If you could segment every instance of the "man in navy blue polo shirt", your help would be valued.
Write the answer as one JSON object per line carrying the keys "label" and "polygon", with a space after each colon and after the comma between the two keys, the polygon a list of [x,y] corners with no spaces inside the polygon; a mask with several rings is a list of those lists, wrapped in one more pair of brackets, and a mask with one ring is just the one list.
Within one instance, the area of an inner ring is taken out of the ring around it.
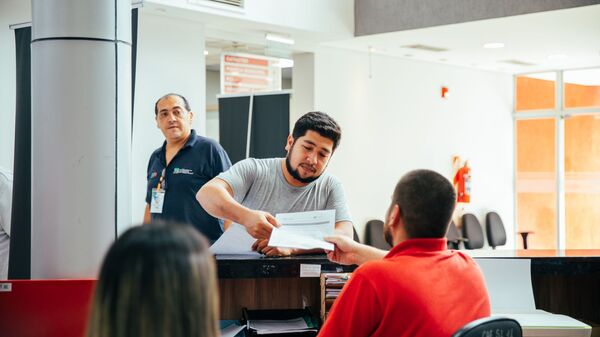
{"label": "man in navy blue polo shirt", "polygon": [[208,214],[196,200],[195,195],[202,186],[220,173],[227,170],[231,165],[230,159],[224,149],[215,141],[209,138],[198,136],[192,126],[193,115],[187,100],[182,95],[170,93],[159,98],[155,104],[155,117],[158,127],[165,137],[165,141],[161,147],[154,151],[150,158],[147,171],[147,180],[146,207],[144,217],[144,223],[160,219],[191,224],[213,242],[217,240],[223,231],[221,221]]}

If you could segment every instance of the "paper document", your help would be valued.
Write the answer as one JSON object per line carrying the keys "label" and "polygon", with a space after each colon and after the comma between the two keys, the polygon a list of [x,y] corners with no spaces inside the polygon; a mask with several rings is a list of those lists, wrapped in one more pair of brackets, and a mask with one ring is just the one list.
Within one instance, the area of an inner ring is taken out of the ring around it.
{"label": "paper document", "polygon": [[279,334],[299,332],[308,331],[316,331],[316,329],[310,328],[302,317],[292,319],[284,320],[248,320],[248,328],[256,330],[256,335],[262,335]]}
{"label": "paper document", "polygon": [[522,328],[524,337],[562,337],[566,336],[573,337],[590,337],[592,329],[589,325],[565,315],[554,314],[540,310],[535,310],[527,313],[517,312],[519,313],[497,311],[499,312],[492,312],[492,316],[497,317],[508,317],[518,321]]}
{"label": "paper document", "polygon": [[276,218],[282,226],[278,228],[273,229],[268,245],[272,247],[280,247],[304,249],[311,249],[320,248],[328,250],[334,250],[334,244],[322,240],[326,236],[334,235],[335,219],[335,210],[318,211],[291,213],[285,213],[277,214]]}
{"label": "paper document", "polygon": [[252,255],[261,256],[258,252],[252,250],[252,245],[256,240],[248,234],[244,226],[236,223],[233,223],[210,248],[211,252],[216,255]]}
{"label": "paper document", "polygon": [[509,310],[515,312],[531,311],[536,309],[531,278],[531,259],[497,258],[493,259],[483,258],[476,258],[475,260],[481,268],[485,281],[488,292],[490,297],[492,312],[500,310]]}

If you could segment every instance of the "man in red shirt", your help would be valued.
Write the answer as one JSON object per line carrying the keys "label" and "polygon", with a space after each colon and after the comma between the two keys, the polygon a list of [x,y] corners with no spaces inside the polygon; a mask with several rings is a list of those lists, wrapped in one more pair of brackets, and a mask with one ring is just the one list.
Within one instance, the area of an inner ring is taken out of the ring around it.
{"label": "man in red shirt", "polygon": [[490,315],[490,304],[482,273],[473,259],[458,251],[448,250],[445,236],[455,205],[456,194],[451,183],[438,173],[427,170],[417,170],[407,173],[397,184],[386,217],[384,228],[385,239],[394,247],[388,252],[363,245],[341,236],[335,236],[325,239],[335,244],[335,250],[328,253],[328,258],[337,263],[360,265],[335,302],[329,315],[320,332],[319,337],[369,336],[376,337],[449,337],[466,323]]}

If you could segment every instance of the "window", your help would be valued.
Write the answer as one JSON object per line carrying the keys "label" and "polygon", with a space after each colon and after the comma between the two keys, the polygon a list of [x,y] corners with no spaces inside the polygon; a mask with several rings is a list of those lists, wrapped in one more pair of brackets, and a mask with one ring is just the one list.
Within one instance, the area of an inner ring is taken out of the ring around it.
{"label": "window", "polygon": [[529,247],[533,249],[587,249],[600,247],[600,229],[596,229],[600,219],[600,69],[585,69],[521,75],[515,77],[515,137],[516,213],[517,231],[534,231],[529,237]]}

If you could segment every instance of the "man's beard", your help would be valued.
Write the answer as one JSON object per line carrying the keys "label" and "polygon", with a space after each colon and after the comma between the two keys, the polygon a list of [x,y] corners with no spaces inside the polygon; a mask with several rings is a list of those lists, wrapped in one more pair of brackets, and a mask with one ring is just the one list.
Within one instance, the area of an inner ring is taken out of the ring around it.
{"label": "man's beard", "polygon": [[299,174],[298,170],[292,168],[290,158],[292,150],[287,154],[285,162],[286,163],[286,167],[291,176],[296,180],[306,184],[310,183],[314,181],[320,177],[320,176],[321,175],[304,178],[302,178]]}

